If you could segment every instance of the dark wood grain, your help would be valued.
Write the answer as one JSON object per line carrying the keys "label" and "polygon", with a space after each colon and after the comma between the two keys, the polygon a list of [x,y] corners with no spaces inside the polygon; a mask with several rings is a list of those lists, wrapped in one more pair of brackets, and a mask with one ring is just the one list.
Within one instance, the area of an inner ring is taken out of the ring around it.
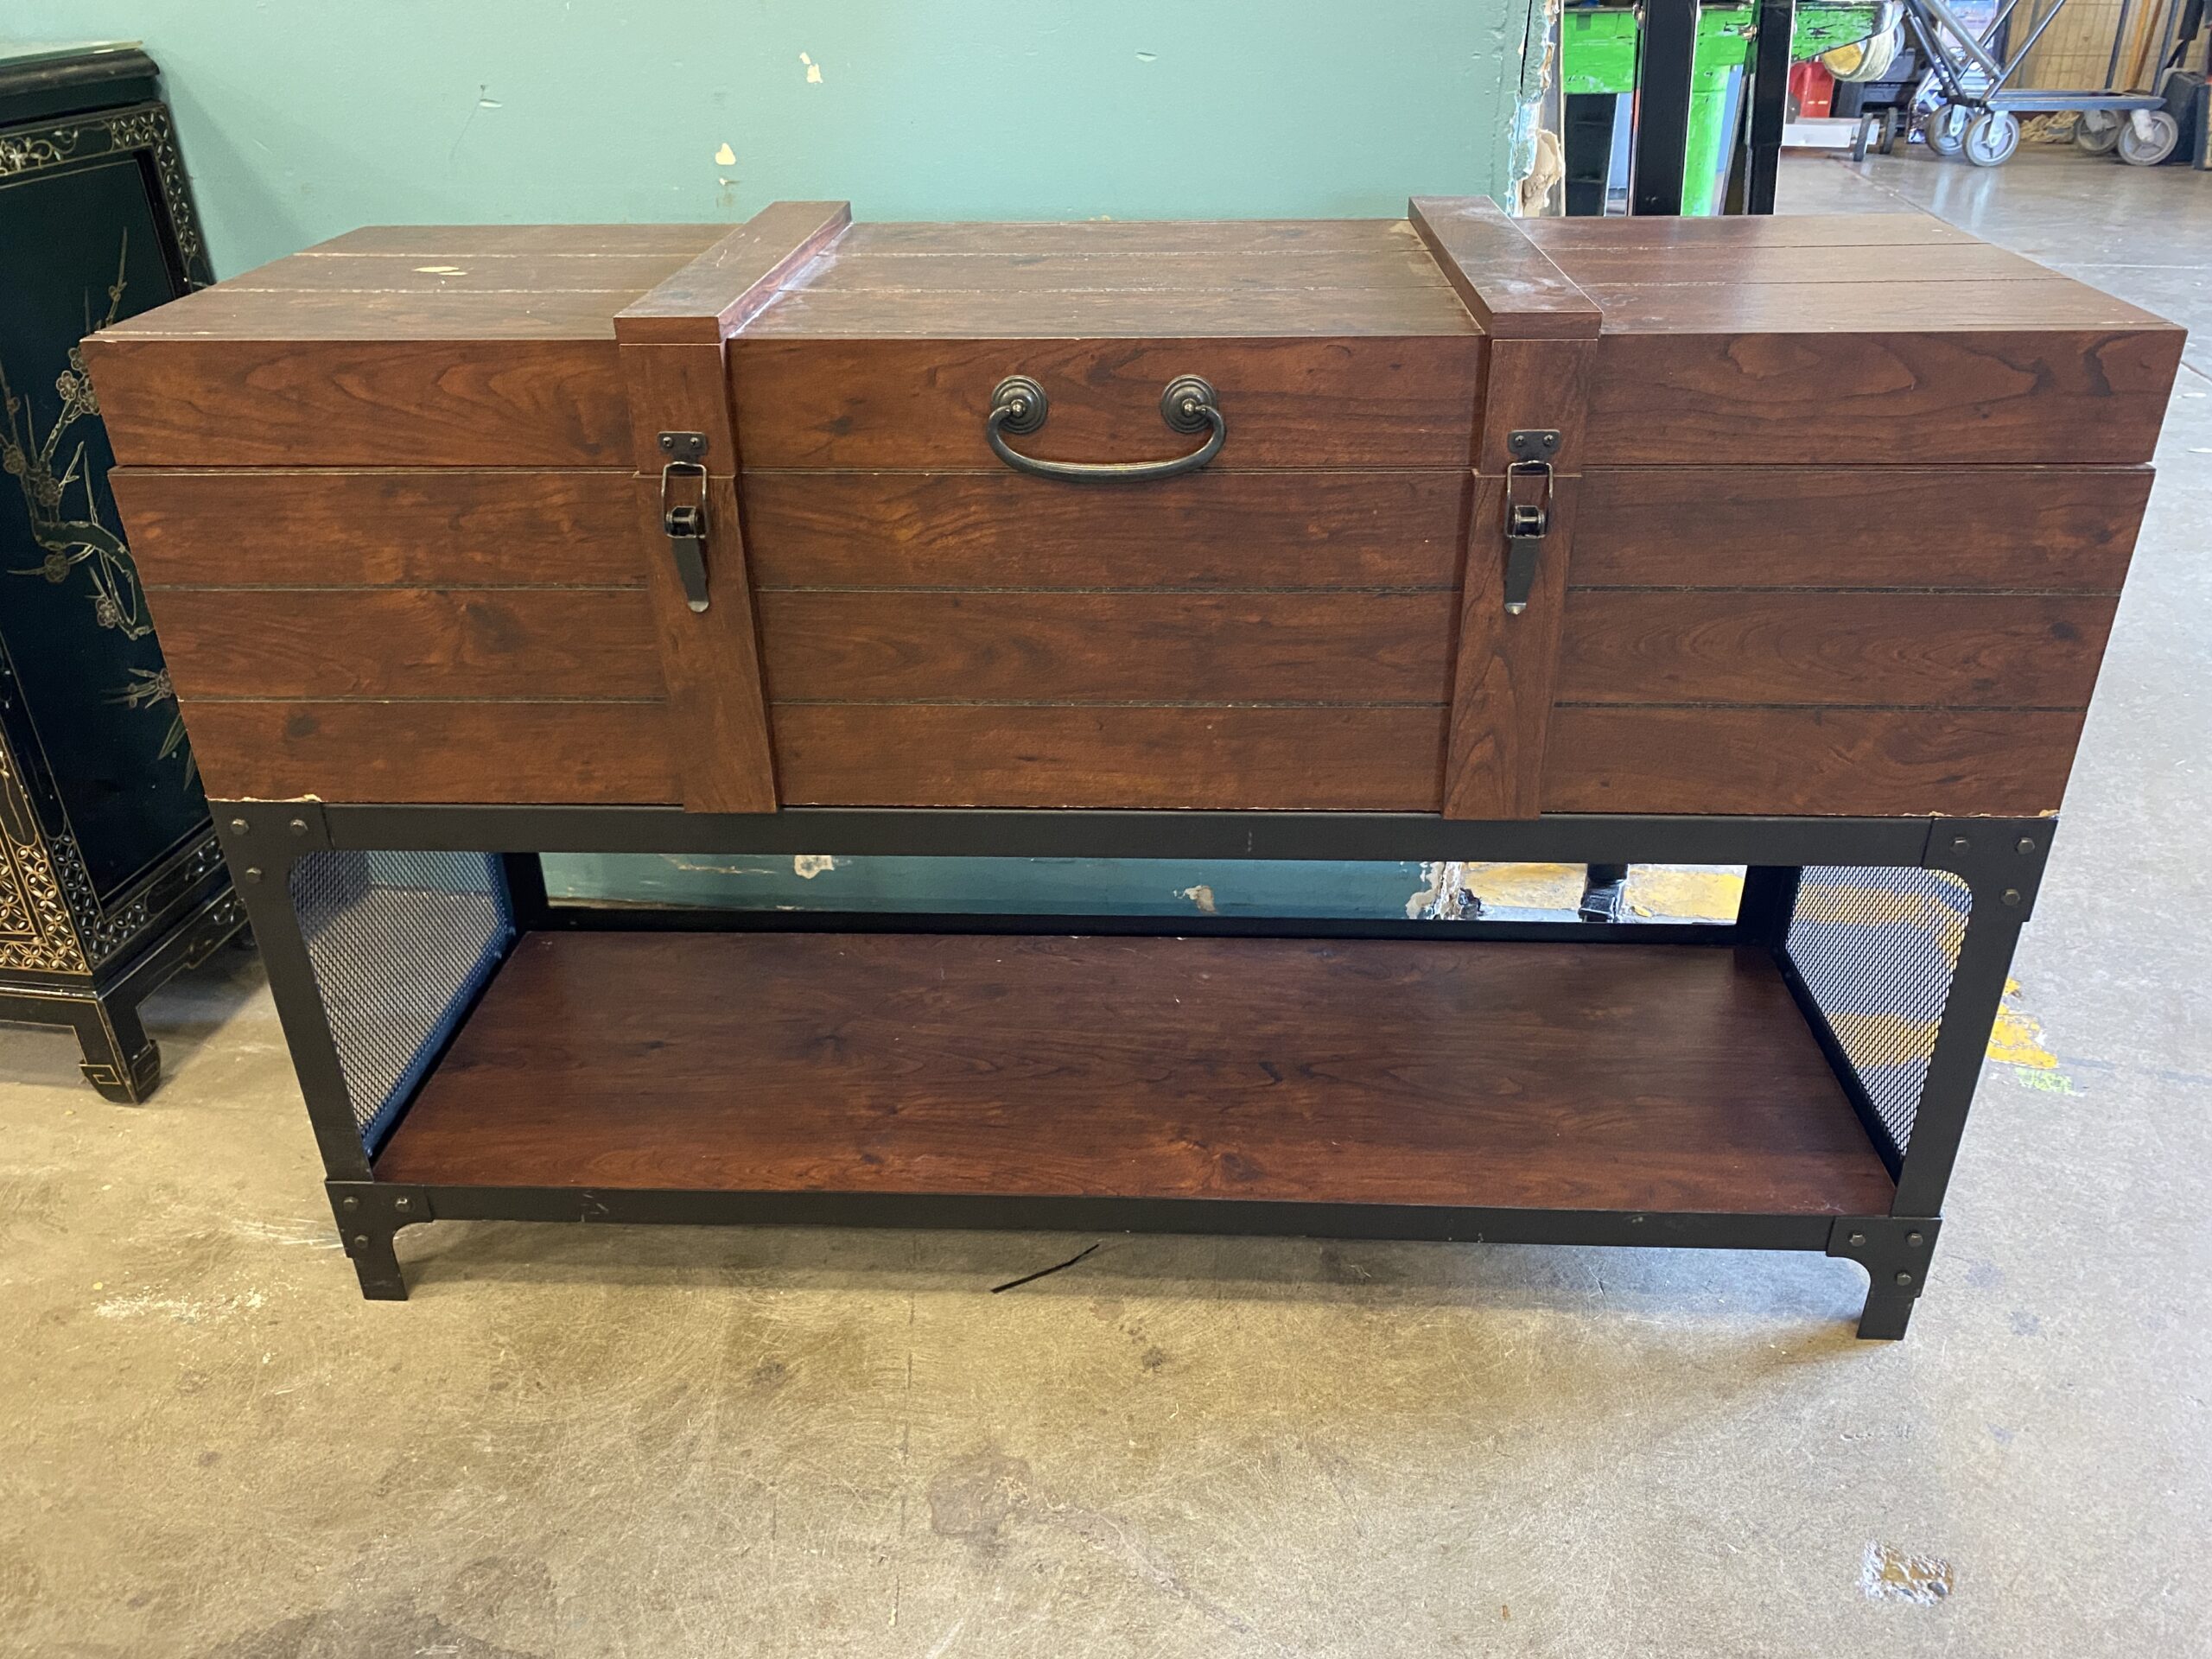
{"label": "dark wood grain", "polygon": [[1504,480],[1484,476],[1475,479],[1444,775],[1443,814],[1449,818],[1497,819],[1533,817],[1542,810],[1543,767],[1566,595],[1576,535],[1578,480],[1559,480],[1553,491],[1550,526],[1526,610],[1516,616],[1505,611]]}
{"label": "dark wood grain", "polygon": [[1919,588],[2117,593],[2125,575],[2152,483],[2151,470],[2062,467],[1942,468],[1874,467],[1590,469],[1583,481],[1575,577],[1579,584],[1766,588]]}
{"label": "dark wood grain", "polygon": [[533,471],[464,468],[349,471],[337,469],[173,470],[118,468],[109,474],[145,586],[251,584],[423,587],[636,586],[643,582],[634,550],[635,502],[627,471]]}
{"label": "dark wood grain", "polygon": [[850,703],[776,705],[771,709],[783,802],[789,804],[1437,810],[1446,721],[1442,707],[1083,707]]}
{"label": "dark wood grain", "polygon": [[456,348],[517,341],[603,342],[613,339],[613,315],[637,289],[607,291],[549,285],[519,292],[453,289],[389,290],[258,288],[224,283],[188,294],[113,329],[119,342],[138,347],[160,342],[250,341],[266,344],[360,346],[391,341],[449,343]]}
{"label": "dark wood grain", "polygon": [[1707,1212],[1883,1213],[1891,1184],[1764,954],[1639,945],[1494,944],[1473,950],[1446,942],[831,935],[534,934],[519,944],[378,1160],[379,1179],[428,1185],[1199,1198]]}
{"label": "dark wood grain", "polygon": [[1025,477],[994,462],[990,472],[747,472],[742,481],[750,564],[758,588],[946,588],[1241,589],[1449,588],[1457,583],[1465,482],[1458,471],[1316,472],[1291,475],[1208,470],[1172,480],[1116,486],[1110,496]]}
{"label": "dark wood grain", "polygon": [[759,597],[767,687],[775,700],[1007,700],[1029,702],[1440,702],[1446,699],[1454,606],[1449,592],[1388,594],[1359,593],[1251,594],[884,592],[766,592]]}
{"label": "dark wood grain", "polygon": [[2151,458],[2179,358],[2182,331],[2164,327],[2141,331],[1938,334],[1611,334],[1600,339],[1589,402],[1585,465],[1881,465],[1906,456],[1916,463],[2138,463]]}
{"label": "dark wood grain", "polygon": [[1211,469],[1466,467],[1480,389],[1479,336],[1402,340],[801,340],[758,338],[749,330],[728,342],[736,414],[748,467],[1002,470],[982,430],[995,386],[1009,373],[1028,373],[1044,386],[1052,403],[1046,428],[1018,441],[1024,452],[1052,460],[1123,461],[1174,456],[1195,446],[1166,427],[1157,410],[1162,389],[1179,374],[1201,374],[1217,388],[1230,435]]}
{"label": "dark wood grain", "polygon": [[1421,244],[1406,219],[1361,219],[1014,221],[864,221],[855,225],[840,246],[841,255],[878,257],[900,255],[932,258],[986,251],[995,255],[1150,260],[1186,257],[1211,260],[1229,254],[1267,261],[1296,253],[1417,251]]}
{"label": "dark wood grain", "polygon": [[1936,705],[1956,708],[2085,708],[2093,690],[2117,601],[2107,596],[2061,595],[1601,590],[1569,593],[1556,682],[1557,696],[1568,702]]}
{"label": "dark wood grain", "polygon": [[737,471],[740,458],[732,417],[724,353],[719,342],[683,345],[624,343],[619,348],[632,415],[632,455],[638,472],[658,479],[671,456],[659,448],[658,439],[662,432],[699,432],[708,440],[703,463],[712,474],[728,477]]}
{"label": "dark wood grain", "polygon": [[451,262],[467,257],[626,257],[666,252],[672,269],[713,245],[734,227],[726,223],[619,223],[610,224],[377,226],[359,228],[315,245],[301,257],[368,255],[412,256],[428,262]]}
{"label": "dark wood grain", "polygon": [[709,609],[692,612],[661,525],[659,479],[641,474],[633,481],[638,516],[635,535],[658,638],[682,799],[688,810],[725,812],[772,812],[778,805],[776,767],[766,711],[756,620],[733,479],[715,475],[707,481]]}
{"label": "dark wood grain", "polygon": [[1196,250],[1155,257],[1006,251],[981,237],[966,251],[929,255],[841,245],[798,283],[810,295],[874,293],[887,296],[963,295],[979,302],[1009,294],[1117,294],[1141,307],[1173,296],[1383,290],[1433,296],[1440,281],[1437,265],[1424,250],[1392,240],[1358,249],[1287,250],[1262,257],[1224,250]]}
{"label": "dark wood grain", "polygon": [[1931,245],[1974,243],[1979,239],[1928,213],[1912,211],[1901,213],[1690,218],[1656,217],[1531,219],[1519,221],[1527,235],[1565,266],[1574,249],[1640,246],[1745,249],[1798,247],[1819,249],[1840,255],[1859,248],[1909,248]]}
{"label": "dark wood grain", "polygon": [[1487,198],[1424,197],[1411,200],[1408,218],[1450,283],[1491,338],[1591,338],[1598,334],[1601,313],[1569,277],[1524,235],[1515,220]]}
{"label": "dark wood grain", "polygon": [[1562,704],[1551,715],[1542,801],[1547,812],[1750,814],[2033,816],[2057,810],[2084,715],[2078,712],[1872,709],[1600,707]]}
{"label": "dark wood grain", "polygon": [[187,703],[184,720],[207,792],[217,798],[300,798],[373,803],[675,804],[681,798],[666,704],[653,702],[237,702],[204,701]]}
{"label": "dark wood grain", "polygon": [[1599,343],[1592,340],[1504,340],[1491,342],[1485,356],[1483,416],[1477,437],[1477,468],[1501,477],[1516,458],[1510,447],[1510,434],[1516,430],[1555,430],[1560,435],[1560,445],[1550,459],[1556,472],[1571,475],[1581,471],[1586,451],[1586,413]]}
{"label": "dark wood grain", "polygon": [[154,615],[175,683],[184,698],[472,697],[659,698],[663,690],[649,607],[636,588],[435,590],[398,588],[267,589],[167,588],[154,595]]}
{"label": "dark wood grain", "polygon": [[1211,287],[1053,291],[1013,287],[989,294],[817,290],[797,284],[781,290],[743,331],[762,340],[925,340],[1090,339],[1133,343],[1160,339],[1266,340],[1313,338],[1475,337],[1478,329],[1459,300],[1440,278],[1433,289],[1401,286],[1365,289],[1314,289],[1264,286],[1236,290]]}
{"label": "dark wood grain", "polygon": [[1586,292],[1604,309],[1605,334],[1891,334],[1904,333],[1970,335],[1999,328],[2011,334],[2049,332],[2079,334],[2171,327],[2151,314],[2085,284],[2044,271],[2039,279],[1919,281],[1907,276],[1872,283],[1821,283],[1586,284]]}
{"label": "dark wood grain", "polygon": [[83,345],[117,458],[129,467],[630,467],[627,403],[613,340],[396,340],[353,342],[113,338],[105,330]]}
{"label": "dark wood grain", "polygon": [[597,315],[601,319],[648,291],[681,265],[683,256],[665,251],[583,253],[550,251],[433,256],[397,252],[333,252],[327,245],[292,255],[227,279],[220,285],[226,294],[315,291],[367,294],[440,294],[505,296],[526,302],[538,295],[565,292],[598,295]]}
{"label": "dark wood grain", "polygon": [[617,336],[626,342],[715,342],[752,318],[801,267],[831,246],[851,226],[849,203],[784,200],[772,203],[619,313],[615,323]]}
{"label": "dark wood grain", "polygon": [[2050,281],[2056,276],[2048,267],[1988,244],[1963,239],[1916,245],[1905,257],[1896,248],[1861,243],[1837,245],[1695,243],[1612,245],[1605,241],[1554,246],[1550,255],[1578,284],[1643,287],[1680,284],[1851,283],[1885,291],[1936,282]]}

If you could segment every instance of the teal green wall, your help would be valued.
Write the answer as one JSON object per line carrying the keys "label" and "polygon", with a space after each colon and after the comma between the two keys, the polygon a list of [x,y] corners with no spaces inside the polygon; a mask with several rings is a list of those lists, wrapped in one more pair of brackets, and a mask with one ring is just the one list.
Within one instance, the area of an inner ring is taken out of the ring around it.
{"label": "teal green wall", "polygon": [[9,0],[6,29],[26,38],[139,38],[163,67],[219,274],[230,275],[363,223],[738,219],[778,197],[849,197],[861,218],[1319,216],[1398,213],[1410,193],[1478,194],[1501,189],[1525,0]]}

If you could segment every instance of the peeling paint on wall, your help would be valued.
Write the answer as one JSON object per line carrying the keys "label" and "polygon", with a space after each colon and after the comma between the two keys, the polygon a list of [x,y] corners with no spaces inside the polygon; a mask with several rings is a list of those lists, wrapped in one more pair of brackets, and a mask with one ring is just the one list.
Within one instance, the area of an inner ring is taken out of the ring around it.
{"label": "peeling paint on wall", "polygon": [[1483,904],[1468,884],[1466,863],[1459,861],[1423,861],[1421,869],[1423,885],[1406,901],[1406,916],[1412,920],[1461,920],[1480,916]]}
{"label": "peeling paint on wall", "polygon": [[1191,900],[1198,911],[1206,914],[1217,914],[1217,903],[1213,889],[1210,885],[1199,884],[1179,890],[1179,896]]}
{"label": "peeling paint on wall", "polygon": [[820,67],[814,62],[807,53],[802,51],[799,54],[799,60],[805,67],[805,80],[810,84],[822,84],[823,79]]}
{"label": "peeling paint on wall", "polygon": [[795,855],[792,861],[794,874],[802,879],[810,880],[836,868],[836,861],[834,855]]}

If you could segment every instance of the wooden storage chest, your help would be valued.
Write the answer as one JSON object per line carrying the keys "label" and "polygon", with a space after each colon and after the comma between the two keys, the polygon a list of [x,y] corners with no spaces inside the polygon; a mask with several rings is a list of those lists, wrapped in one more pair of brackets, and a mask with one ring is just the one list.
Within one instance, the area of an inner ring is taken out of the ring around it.
{"label": "wooden storage chest", "polygon": [[[1675,1184],[1639,1205],[1628,1152],[1678,1117],[1583,1116],[1567,1160],[1626,1159],[1627,1181],[1530,1172],[1446,1112],[1459,1148],[1393,1139],[1390,1006],[1522,1009],[1599,983],[1580,933],[1510,969],[1434,981],[1426,960],[1357,957],[1357,973],[1409,976],[1368,1021],[1374,1067],[1340,1057],[1345,1110],[1382,1136],[1344,1191],[1428,1236],[1513,1236],[1513,1216],[1609,1215],[1556,1235],[1632,1238],[1647,1210],[1675,1213],[1674,1243],[1727,1243],[1714,1215],[1777,1222],[1766,1240],[1854,1255],[1924,1248],[2004,960],[2044,855],[2150,486],[2179,329],[1916,214],[1866,219],[1511,220],[1482,200],[1417,199],[1402,220],[1072,225],[854,224],[842,203],[783,203],[721,226],[380,227],[351,234],[99,334],[84,348],[123,467],[114,477],[209,791],[250,882],[354,849],[1185,847],[1256,855],[1663,857],[1753,865],[1744,980],[1649,980],[1613,1003],[1661,1021],[1670,1001],[1711,1009],[1702,1082],[1666,1085],[1712,1135],[1685,1154],[1721,1185]],[[361,1239],[365,1280],[394,1286],[388,1229],[429,1214],[476,1213],[455,1192],[645,1192],[710,1167],[720,1192],[956,1191],[1166,1203],[1130,1224],[1195,1224],[1183,1200],[1325,1201],[1327,1109],[1282,1082],[1272,1103],[1322,1136],[1296,1153],[1236,1114],[1194,1128],[1206,1073],[1191,1044],[1244,1048],[1217,1027],[1138,1075],[1106,1064],[1132,1142],[1071,1101],[998,1081],[913,1105],[888,1142],[865,1127],[845,1154],[769,1154],[747,1116],[815,1048],[803,1028],[721,1057],[764,1080],[710,1081],[728,1013],[696,1009],[690,1103],[657,1120],[671,1155],[562,1151],[590,1109],[518,1084],[496,1134],[435,1070],[526,1071],[514,1045],[535,1020],[600,1026],[578,987],[615,972],[647,1007],[702,973],[894,982],[959,961],[973,1000],[947,1003],[1014,1042],[1005,988],[943,941],[838,958],[640,934],[626,944],[543,931],[454,1001],[480,1026],[424,1037],[418,1060],[365,1111],[329,1059],[319,1109],[335,1192],[378,1216]],[[1923,894],[1941,981],[1902,1058],[1873,1053],[1805,963],[1798,872],[1815,866],[1944,872],[1977,906],[1980,948]],[[1492,1079],[1495,1096],[1572,1117],[1627,1049],[1578,1077],[1565,1027]],[[1330,996],[1306,941],[1246,941],[1235,976]],[[1121,946],[1029,963],[1037,986],[1156,979]],[[1096,1178],[1002,1173],[1052,1112]],[[1961,1090],[1921,1177],[1905,1172],[1910,1110],[1923,1088]],[[326,1051],[333,969],[315,954],[287,1019]],[[1825,1113],[1738,1097],[1724,1074],[1800,1075]],[[495,883],[518,930],[546,925],[543,897],[510,866]],[[1777,1007],[1804,1016],[1782,1047],[1732,1050]],[[1407,1221],[1464,1175],[1477,1187],[1449,1224]],[[594,1068],[593,1090],[650,1087],[648,1062]],[[1903,1130],[1875,1073],[1912,1072]],[[1770,1108],[1811,1139],[1744,1128]]]}

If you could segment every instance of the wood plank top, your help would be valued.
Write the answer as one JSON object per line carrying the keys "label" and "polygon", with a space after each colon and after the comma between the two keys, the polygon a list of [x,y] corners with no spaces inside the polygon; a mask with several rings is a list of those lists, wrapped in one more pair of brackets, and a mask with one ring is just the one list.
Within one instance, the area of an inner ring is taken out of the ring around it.
{"label": "wood plank top", "polygon": [[2171,330],[2174,324],[1923,214],[1868,214],[1664,219],[1623,218],[1527,220],[1514,222],[1603,312],[1605,334],[1970,334]]}
{"label": "wood plank top", "polygon": [[310,341],[613,340],[614,315],[721,238],[729,227],[707,225],[368,227],[279,260],[103,329],[102,338],[122,341],[209,339]]}
{"label": "wood plank top", "polygon": [[749,338],[1136,338],[1475,335],[1481,331],[1406,220],[1240,221],[1035,225],[857,225],[792,276],[743,331]]}
{"label": "wood plank top", "polygon": [[519,944],[378,1161],[378,1178],[435,1185],[1159,1197],[1807,1214],[1885,1211],[1892,1186],[1768,957],[1689,946],[1018,936],[588,932],[530,935]]}

